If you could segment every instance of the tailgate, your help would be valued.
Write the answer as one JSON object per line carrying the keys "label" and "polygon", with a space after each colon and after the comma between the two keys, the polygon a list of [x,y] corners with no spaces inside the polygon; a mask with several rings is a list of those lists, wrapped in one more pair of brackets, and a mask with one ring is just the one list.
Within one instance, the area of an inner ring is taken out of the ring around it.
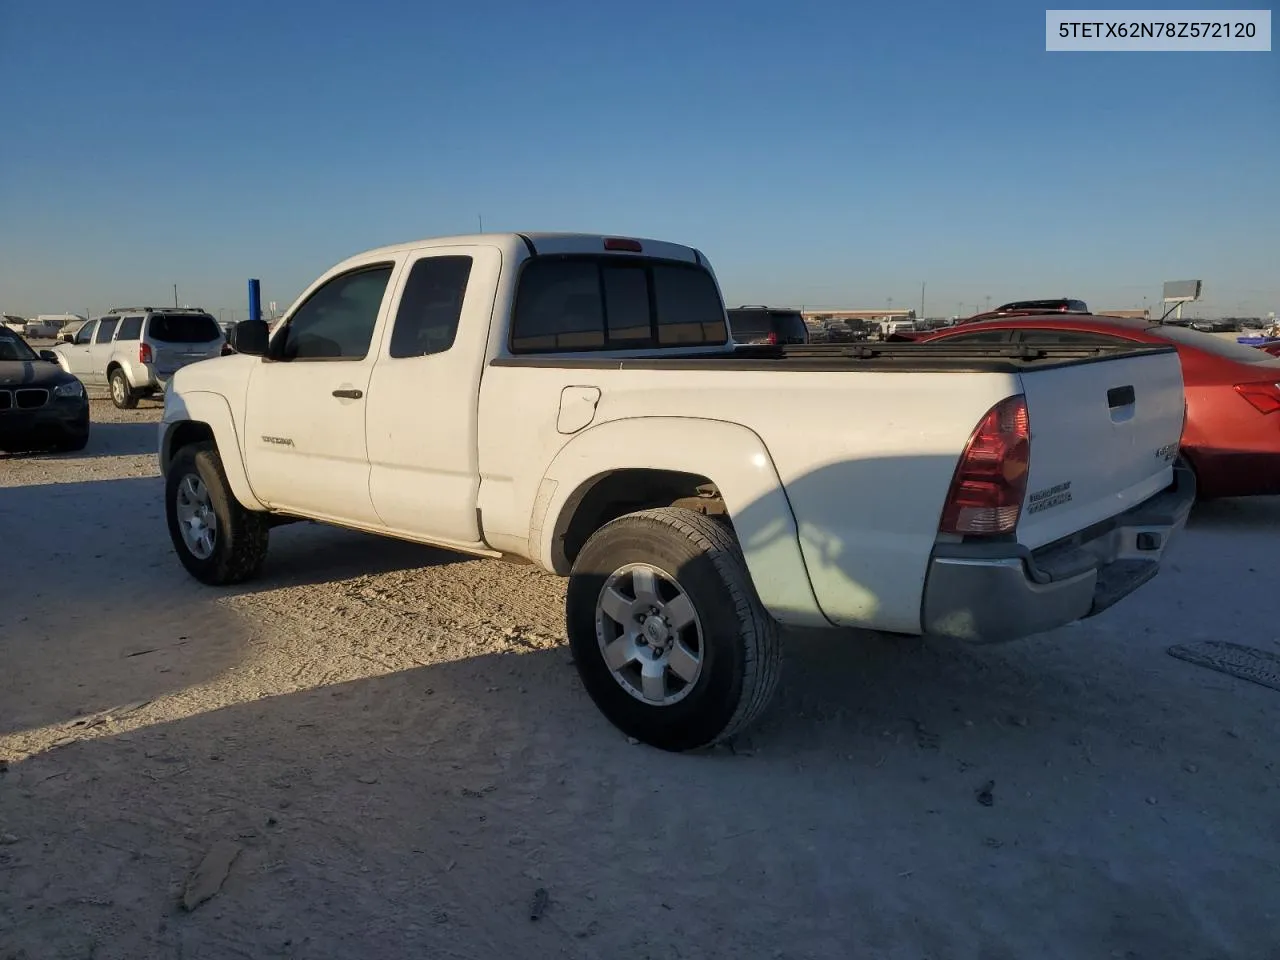
{"label": "tailgate", "polygon": [[1170,484],[1184,419],[1185,404],[1181,368],[1176,352],[1133,354],[1023,373],[1022,378],[1031,431],[1031,454],[1026,498],[1018,528],[1018,541],[1031,549],[1073,534],[1138,504]]}
{"label": "tailgate", "polygon": [[154,342],[154,364],[160,374],[171,375],[183,367],[195,362],[220,356],[223,341],[219,340],[206,343],[176,343]]}

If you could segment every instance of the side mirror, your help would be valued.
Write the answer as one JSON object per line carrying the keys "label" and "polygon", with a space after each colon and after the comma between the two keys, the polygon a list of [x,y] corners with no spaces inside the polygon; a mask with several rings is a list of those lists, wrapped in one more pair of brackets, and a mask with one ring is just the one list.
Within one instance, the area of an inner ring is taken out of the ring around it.
{"label": "side mirror", "polygon": [[269,325],[263,320],[245,320],[237,323],[232,332],[231,345],[236,352],[243,354],[258,356],[264,356],[268,353],[269,337]]}
{"label": "side mirror", "polygon": [[43,349],[38,352],[39,357],[45,361],[57,364],[59,360],[58,356],[53,350]]}

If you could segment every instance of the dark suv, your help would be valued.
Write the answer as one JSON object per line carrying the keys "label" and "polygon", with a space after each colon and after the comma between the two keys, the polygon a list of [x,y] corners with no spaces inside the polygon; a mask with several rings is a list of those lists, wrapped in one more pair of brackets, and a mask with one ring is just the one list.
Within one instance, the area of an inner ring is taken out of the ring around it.
{"label": "dark suv", "polygon": [[800,311],[787,308],[772,308],[765,306],[743,306],[727,310],[730,331],[735,342],[741,344],[807,344],[810,340],[808,328]]}
{"label": "dark suv", "polygon": [[1083,300],[1061,298],[1057,299],[1018,301],[1002,304],[993,311],[998,314],[1023,313],[1037,314],[1054,313],[1081,314],[1087,315],[1091,312]]}

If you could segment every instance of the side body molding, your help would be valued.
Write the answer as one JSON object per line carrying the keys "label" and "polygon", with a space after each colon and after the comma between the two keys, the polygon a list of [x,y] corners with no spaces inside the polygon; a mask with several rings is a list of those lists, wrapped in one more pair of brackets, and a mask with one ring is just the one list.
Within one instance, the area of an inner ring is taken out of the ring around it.
{"label": "side body molding", "polygon": [[776,468],[761,438],[748,428],[731,422],[681,417],[645,417],[610,421],[585,429],[565,445],[549,466],[540,485],[530,526],[530,546],[539,564],[562,575],[570,568],[563,550],[562,536],[579,502],[594,483],[608,474],[623,469],[652,469],[678,471],[707,477],[719,488],[738,536],[755,589],[767,610],[782,623],[804,626],[830,626],[815,598],[801,551],[795,517]]}
{"label": "side body molding", "polygon": [[264,511],[269,508],[254,495],[244,464],[243,448],[229,404],[221,394],[202,391],[191,391],[167,398],[164,418],[160,425],[160,440],[159,459],[162,474],[166,472],[173,453],[172,446],[175,435],[185,423],[199,423],[208,426],[212,431],[228,481],[236,498],[246,509]]}

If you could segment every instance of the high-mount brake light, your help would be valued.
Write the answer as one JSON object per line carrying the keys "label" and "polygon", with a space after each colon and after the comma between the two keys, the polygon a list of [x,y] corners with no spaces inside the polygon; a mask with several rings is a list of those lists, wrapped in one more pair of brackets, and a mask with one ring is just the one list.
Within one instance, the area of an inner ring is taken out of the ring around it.
{"label": "high-mount brake light", "polygon": [[626,252],[639,253],[643,252],[641,243],[637,240],[626,238],[605,238],[603,242],[605,251]]}
{"label": "high-mount brake light", "polygon": [[1237,393],[1264,415],[1280,412],[1280,382],[1262,381],[1236,384],[1234,388]]}
{"label": "high-mount brake light", "polygon": [[1026,490],[1030,453],[1029,416],[1025,396],[1019,395],[1002,400],[987,412],[972,433],[956,469],[941,516],[939,533],[984,536],[1007,534],[1016,530]]}

